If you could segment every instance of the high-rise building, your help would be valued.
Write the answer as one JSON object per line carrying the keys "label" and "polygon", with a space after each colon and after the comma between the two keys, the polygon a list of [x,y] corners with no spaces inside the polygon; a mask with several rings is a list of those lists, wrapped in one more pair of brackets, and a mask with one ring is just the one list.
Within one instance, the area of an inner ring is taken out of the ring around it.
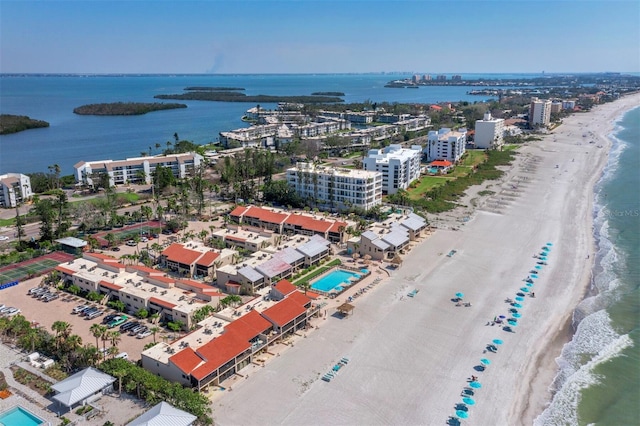
{"label": "high-rise building", "polygon": [[492,117],[490,112],[486,111],[482,120],[477,120],[475,124],[475,145],[477,148],[488,149],[496,149],[503,145],[504,125],[504,119]]}
{"label": "high-rise building", "polygon": [[438,131],[433,130],[428,133],[427,146],[423,151],[426,155],[428,161],[439,160],[447,160],[453,163],[457,162],[461,158],[465,151],[466,145],[466,129],[461,129],[454,131],[449,128],[442,128]]}
{"label": "high-rise building", "polygon": [[353,207],[368,210],[382,202],[382,172],[352,169],[338,167],[318,166],[311,163],[298,162],[296,166],[287,170],[286,175],[288,185],[293,188],[302,199],[311,200],[313,204],[328,210],[348,210]]}
{"label": "high-rise building", "polygon": [[529,123],[531,127],[540,126],[547,126],[550,124],[551,108],[552,100],[541,100],[535,97],[531,99],[529,111]]}
{"label": "high-rise building", "polygon": [[11,208],[15,207],[27,200],[33,195],[29,176],[17,173],[8,173],[6,174],[0,175],[0,207]]}
{"label": "high-rise building", "polygon": [[388,194],[394,194],[400,189],[407,189],[412,182],[420,177],[420,162],[423,148],[419,145],[415,145],[408,149],[402,148],[402,146],[393,144],[381,149],[377,149],[369,150],[368,154],[363,160],[363,169],[371,171],[377,171],[382,173],[382,192]]}

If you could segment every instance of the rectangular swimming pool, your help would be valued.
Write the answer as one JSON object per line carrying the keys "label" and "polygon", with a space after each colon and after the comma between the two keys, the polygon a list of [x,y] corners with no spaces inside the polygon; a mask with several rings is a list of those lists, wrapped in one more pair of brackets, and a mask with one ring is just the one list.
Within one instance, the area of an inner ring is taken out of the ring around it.
{"label": "rectangular swimming pool", "polygon": [[357,273],[340,269],[336,269],[312,284],[310,289],[320,290],[318,291],[328,292],[333,289],[342,290],[341,285],[350,285],[350,278],[354,278],[359,279],[362,275]]}
{"label": "rectangular swimming pool", "polygon": [[17,406],[13,408],[0,414],[0,425],[9,426],[36,426],[41,425],[46,422],[20,406]]}

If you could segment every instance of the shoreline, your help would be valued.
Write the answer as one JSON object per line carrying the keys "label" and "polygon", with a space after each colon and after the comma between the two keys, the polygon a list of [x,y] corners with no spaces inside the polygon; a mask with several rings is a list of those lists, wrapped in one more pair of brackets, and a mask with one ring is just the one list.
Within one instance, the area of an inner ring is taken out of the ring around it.
{"label": "shoreline", "polygon": [[[605,165],[611,143],[605,144],[614,120],[635,101],[637,106],[638,94],[565,119],[564,124],[538,142],[526,144],[502,180],[485,183],[497,192],[474,207],[472,217],[455,231],[440,228],[406,255],[402,266],[356,303],[355,313],[343,321],[330,317],[305,339],[299,340],[250,379],[233,385],[234,392],[219,394],[212,403],[217,424],[256,424],[256,418],[240,409],[248,401],[261,408],[261,424],[443,424],[453,414],[471,374],[479,375],[482,386],[474,397],[477,404],[469,408],[468,424],[532,424],[551,400],[553,381],[559,369],[555,361],[573,334],[571,323],[574,310],[588,292],[593,265],[593,191]],[[521,321],[513,334],[488,325],[497,313],[507,313],[506,297],[512,297],[534,262],[530,258],[547,242],[553,242],[552,257],[536,282],[536,298],[524,298]],[[318,380],[325,369],[342,356],[349,356],[351,361],[330,384]],[[474,307],[457,307],[450,300],[459,290]],[[495,337],[505,340],[495,354],[482,350]],[[491,359],[491,365],[481,372],[473,370],[483,356]],[[402,298],[411,289],[420,289],[415,298]],[[278,389],[277,405],[266,389]],[[452,258],[441,255],[452,249],[458,250]],[[584,139],[583,132],[589,132],[592,137]]]}

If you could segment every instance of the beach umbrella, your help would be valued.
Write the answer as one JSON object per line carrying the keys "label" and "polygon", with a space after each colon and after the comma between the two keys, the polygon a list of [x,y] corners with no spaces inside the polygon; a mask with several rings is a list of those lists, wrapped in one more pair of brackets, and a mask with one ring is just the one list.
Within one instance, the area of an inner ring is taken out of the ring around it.
{"label": "beach umbrella", "polygon": [[522,308],[522,305],[518,303],[513,303],[512,306],[516,308]]}
{"label": "beach umbrella", "polygon": [[499,345],[503,344],[503,341],[500,339],[494,339],[492,342],[495,344]]}
{"label": "beach umbrella", "polygon": [[525,287],[522,287],[520,290],[526,293],[530,292],[529,291],[529,288]]}
{"label": "beach umbrella", "polygon": [[504,319],[507,317],[503,315],[501,315],[497,318]]}
{"label": "beach umbrella", "polygon": [[514,319],[509,319],[507,322],[512,326],[517,326],[517,321]]}
{"label": "beach umbrella", "polygon": [[541,270],[542,269],[542,265],[537,265],[536,264],[535,269]]}
{"label": "beach umbrella", "polygon": [[457,410],[456,412],[456,416],[462,419],[464,419],[468,418],[468,413],[465,411],[461,410]]}
{"label": "beach umbrella", "polygon": [[483,358],[479,361],[483,364],[486,365],[490,365],[491,363],[491,361],[489,359]]}
{"label": "beach umbrella", "polygon": [[481,383],[480,383],[476,381],[473,381],[469,383],[469,386],[475,389],[478,389],[482,387]]}
{"label": "beach umbrella", "polygon": [[533,283],[528,282],[525,284],[528,288],[529,287],[533,286]]}
{"label": "beach umbrella", "polygon": [[547,241],[546,246],[553,246],[553,243],[549,242],[548,243]]}
{"label": "beach umbrella", "polygon": [[517,313],[513,313],[513,317],[516,318],[520,318],[521,316],[521,314],[516,312]]}
{"label": "beach umbrella", "polygon": [[466,397],[464,399],[463,397],[463,402],[468,405],[475,405],[475,400],[471,399],[473,398]]}
{"label": "beach umbrella", "polygon": [[463,390],[463,394],[467,396],[472,395],[474,395],[474,391],[471,389],[470,389],[467,388]]}
{"label": "beach umbrella", "polygon": [[550,249],[548,246],[544,246],[543,245],[542,250],[547,251],[551,250]]}
{"label": "beach umbrella", "polygon": [[532,274],[529,276],[533,279],[537,279],[538,277],[538,275],[536,274]]}
{"label": "beach umbrella", "polygon": [[514,300],[521,301],[519,302],[524,301],[524,297],[518,296],[514,298],[516,299]]}
{"label": "beach umbrella", "polygon": [[462,299],[464,296],[464,294],[460,292],[459,292],[455,294],[456,297],[460,299]]}

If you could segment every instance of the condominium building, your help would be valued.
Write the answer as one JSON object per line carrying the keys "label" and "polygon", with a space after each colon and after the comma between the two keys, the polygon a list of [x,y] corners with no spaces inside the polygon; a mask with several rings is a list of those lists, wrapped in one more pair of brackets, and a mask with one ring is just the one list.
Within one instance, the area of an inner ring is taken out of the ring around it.
{"label": "condominium building", "polygon": [[132,158],[124,160],[103,160],[87,162],[82,161],[74,165],[76,181],[91,186],[95,184],[94,179],[99,175],[105,173],[109,176],[109,182],[111,186],[132,183],[151,183],[153,174],[158,166],[170,169],[176,178],[183,178],[189,175],[193,169],[201,164],[203,157],[195,152],[162,156]]}
{"label": "condominium building", "polygon": [[541,100],[535,97],[531,99],[529,111],[529,123],[531,127],[540,126],[547,126],[550,124],[551,108],[552,103],[551,100]]}
{"label": "condominium building", "polygon": [[475,145],[477,148],[488,149],[496,149],[502,146],[504,142],[503,140],[504,130],[504,119],[500,118],[493,118],[488,110],[482,120],[477,120],[475,126]]}
{"label": "condominium building", "polygon": [[412,182],[420,177],[420,164],[422,153],[422,147],[419,145],[414,145],[408,149],[402,148],[402,146],[393,144],[381,149],[370,150],[363,161],[364,170],[382,172],[382,192],[388,194],[393,194],[397,193],[399,189],[407,189]]}
{"label": "condominium building", "polygon": [[351,208],[358,208],[367,210],[382,203],[382,173],[375,171],[359,170],[335,167],[319,166],[309,163],[298,162],[294,168],[288,169],[286,175],[288,184],[304,199],[313,200],[314,204],[326,209],[335,210],[347,210]]}
{"label": "condominium building", "polygon": [[16,173],[8,173],[6,174],[0,175],[0,207],[13,208],[17,206],[32,197],[33,193],[32,194],[30,179],[27,175]]}
{"label": "condominium building", "polygon": [[449,128],[442,128],[438,131],[431,131],[428,133],[427,146],[423,151],[426,155],[428,161],[439,160],[447,160],[453,163],[459,161],[465,151],[466,139],[466,129],[464,128],[455,131]]}

